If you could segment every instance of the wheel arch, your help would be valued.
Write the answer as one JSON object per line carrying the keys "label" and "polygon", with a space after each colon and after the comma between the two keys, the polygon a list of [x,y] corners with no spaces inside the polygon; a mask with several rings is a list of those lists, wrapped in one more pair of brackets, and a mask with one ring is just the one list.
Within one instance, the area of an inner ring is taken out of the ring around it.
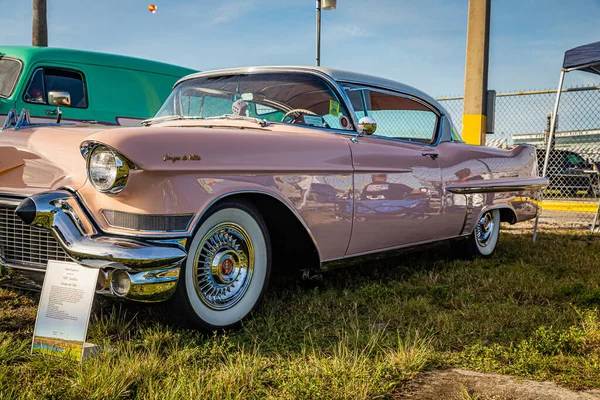
{"label": "wheel arch", "polygon": [[487,207],[484,207],[479,214],[478,218],[480,218],[485,212],[493,210],[500,210],[500,222],[507,222],[512,225],[516,223],[518,220],[517,214],[514,208],[509,204],[498,204]]}
{"label": "wheel arch", "polygon": [[[208,213],[212,208],[225,201],[239,201],[251,204],[259,211],[266,223],[272,247],[274,271],[288,270],[313,269],[320,269],[321,263],[320,252],[316,241],[310,229],[294,207],[287,201],[271,193],[258,190],[244,190],[222,194],[214,199],[202,210],[192,231],[191,238],[195,235]],[[287,259],[294,261],[283,263],[285,257],[290,253],[294,255]]]}

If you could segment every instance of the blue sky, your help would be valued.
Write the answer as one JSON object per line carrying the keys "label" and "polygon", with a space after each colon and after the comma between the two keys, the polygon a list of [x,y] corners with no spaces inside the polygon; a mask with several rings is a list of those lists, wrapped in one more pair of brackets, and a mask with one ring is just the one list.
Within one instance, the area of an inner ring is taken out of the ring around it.
{"label": "blue sky", "polygon": [[[49,40],[51,46],[109,52],[159,60],[203,70],[246,65],[298,64],[313,65],[315,55],[315,0],[151,0],[159,7],[155,15],[147,11],[148,0],[48,0]],[[463,94],[467,0],[338,0],[338,10],[323,12],[322,65],[374,74],[408,83],[436,96]],[[564,50],[599,39],[600,0],[492,0],[492,15],[489,88],[499,91],[551,88],[556,86]],[[31,41],[31,0],[0,0],[3,44],[29,45]],[[567,79],[566,85],[595,84],[600,79],[583,73],[572,73]]]}

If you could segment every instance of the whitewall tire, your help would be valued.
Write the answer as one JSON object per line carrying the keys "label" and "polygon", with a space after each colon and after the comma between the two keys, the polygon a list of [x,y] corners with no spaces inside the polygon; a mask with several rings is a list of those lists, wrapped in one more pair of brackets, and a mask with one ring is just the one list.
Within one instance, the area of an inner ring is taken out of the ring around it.
{"label": "whitewall tire", "polygon": [[484,212],[480,217],[477,222],[473,232],[468,239],[468,245],[470,255],[487,257],[491,256],[497,245],[500,232],[500,211],[497,209]]}
{"label": "whitewall tire", "polygon": [[188,251],[188,257],[180,273],[178,288],[173,300],[173,305],[178,308],[184,323],[205,330],[213,330],[234,328],[258,306],[268,283],[271,265],[271,249],[266,225],[262,217],[251,205],[241,202],[227,202],[220,204],[210,211],[209,215],[205,216],[193,238]]}

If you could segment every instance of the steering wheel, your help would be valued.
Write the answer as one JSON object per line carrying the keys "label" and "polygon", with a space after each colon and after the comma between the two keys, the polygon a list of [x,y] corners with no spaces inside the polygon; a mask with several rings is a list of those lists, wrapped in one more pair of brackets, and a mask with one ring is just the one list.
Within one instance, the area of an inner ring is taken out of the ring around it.
{"label": "steering wheel", "polygon": [[315,116],[319,115],[309,110],[305,109],[297,108],[299,109],[293,109],[289,111],[284,114],[280,122],[284,122],[287,117],[294,113],[298,113],[298,116],[294,118],[293,117],[291,122],[294,123],[296,118],[301,114],[306,114]]}

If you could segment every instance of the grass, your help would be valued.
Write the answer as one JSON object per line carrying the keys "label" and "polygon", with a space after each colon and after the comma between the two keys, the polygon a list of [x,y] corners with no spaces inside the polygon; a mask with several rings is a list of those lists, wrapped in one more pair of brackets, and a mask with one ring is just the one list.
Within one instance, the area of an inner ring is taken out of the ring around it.
{"label": "grass", "polygon": [[495,257],[467,261],[450,258],[452,244],[439,245],[429,250],[371,264],[329,272],[320,283],[278,278],[274,281],[260,310],[239,331],[208,335],[172,327],[164,320],[164,307],[103,302],[94,310],[88,340],[107,349],[84,364],[29,354],[36,307],[36,295],[0,288],[0,399],[213,399],[357,399],[392,398],[403,392],[414,375],[428,369],[455,367],[510,374],[533,379],[548,379],[573,389],[600,388],[600,238],[594,236],[544,233],[538,236],[538,243],[532,245],[530,235],[503,234]]}

